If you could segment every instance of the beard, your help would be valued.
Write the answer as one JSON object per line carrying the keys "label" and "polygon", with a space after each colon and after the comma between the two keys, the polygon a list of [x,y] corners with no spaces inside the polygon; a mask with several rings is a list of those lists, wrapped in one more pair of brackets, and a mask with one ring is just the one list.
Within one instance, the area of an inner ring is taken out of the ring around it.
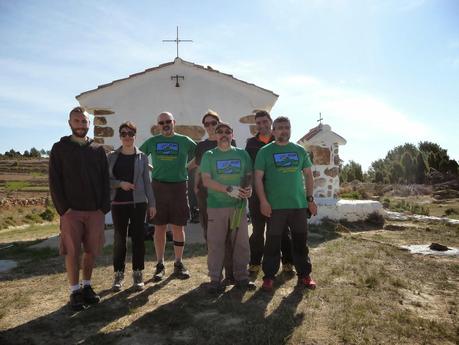
{"label": "beard", "polygon": [[89,128],[78,128],[76,129],[71,127],[72,133],[75,137],[81,138],[85,138],[89,130]]}
{"label": "beard", "polygon": [[282,143],[288,142],[290,138],[290,136],[288,135],[282,135],[278,137],[277,141],[281,142]]}

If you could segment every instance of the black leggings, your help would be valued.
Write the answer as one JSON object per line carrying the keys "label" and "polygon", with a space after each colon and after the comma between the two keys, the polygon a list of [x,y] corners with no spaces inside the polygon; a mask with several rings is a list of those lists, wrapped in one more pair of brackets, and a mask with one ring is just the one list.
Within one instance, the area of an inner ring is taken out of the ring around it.
{"label": "black leggings", "polygon": [[130,222],[130,233],[132,244],[132,266],[133,270],[144,270],[144,264],[145,249],[144,238],[144,227],[147,205],[146,203],[135,203],[137,204],[113,205],[111,209],[114,228],[114,242],[113,261],[114,271],[124,271],[125,267],[126,249],[126,240],[129,224]]}

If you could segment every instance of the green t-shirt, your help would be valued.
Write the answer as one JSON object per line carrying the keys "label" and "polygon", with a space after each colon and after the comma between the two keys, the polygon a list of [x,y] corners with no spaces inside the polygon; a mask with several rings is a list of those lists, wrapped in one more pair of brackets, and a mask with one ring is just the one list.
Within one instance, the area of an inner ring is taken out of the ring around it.
{"label": "green t-shirt", "polygon": [[188,180],[187,166],[187,162],[193,158],[195,152],[196,144],[193,140],[186,136],[175,133],[173,136],[168,137],[161,135],[157,135],[150,138],[141,145],[140,150],[151,157],[153,168],[151,176],[155,180],[167,182],[182,182]]}
{"label": "green t-shirt", "polygon": [[312,166],[309,156],[302,146],[293,143],[289,143],[284,146],[278,145],[273,142],[266,145],[260,149],[256,157],[255,166],[255,170],[260,170],[264,172],[264,188],[268,201],[273,209],[283,209],[306,208],[307,203],[304,185],[303,169]]}
{"label": "green t-shirt", "polygon": [[[221,151],[218,147],[204,153],[200,166],[200,173],[209,173],[212,179],[224,185],[241,185],[241,179],[249,173],[252,173],[252,165],[250,157],[245,150],[234,147],[227,151]],[[241,206],[241,200],[229,196],[225,193],[215,191],[208,187],[207,207],[212,208],[217,208],[236,207]]]}

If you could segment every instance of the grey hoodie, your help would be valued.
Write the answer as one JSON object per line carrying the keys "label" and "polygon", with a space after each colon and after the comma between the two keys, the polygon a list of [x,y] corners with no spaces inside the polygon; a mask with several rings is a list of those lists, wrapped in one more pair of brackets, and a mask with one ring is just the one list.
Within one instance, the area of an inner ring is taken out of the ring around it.
{"label": "grey hoodie", "polygon": [[[136,156],[134,166],[134,177],[133,184],[135,185],[135,189],[133,192],[133,199],[134,203],[148,202],[148,207],[155,207],[155,199],[152,188],[148,166],[148,157],[135,146],[135,152]],[[121,180],[117,180],[113,173],[113,169],[121,151],[121,147],[116,150],[109,153],[108,155],[108,159],[110,182],[111,191],[110,196],[112,201],[114,200],[116,193],[116,189],[120,187]]]}

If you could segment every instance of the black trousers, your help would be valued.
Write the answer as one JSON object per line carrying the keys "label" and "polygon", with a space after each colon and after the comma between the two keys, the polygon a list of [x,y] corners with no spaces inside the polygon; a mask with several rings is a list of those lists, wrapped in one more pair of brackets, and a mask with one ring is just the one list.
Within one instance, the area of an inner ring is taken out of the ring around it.
{"label": "black trousers", "polygon": [[[251,255],[250,264],[255,265],[261,264],[265,245],[265,229],[269,219],[263,215],[260,210],[260,203],[258,198],[254,192],[249,199],[249,209],[252,225],[252,233],[249,239]],[[282,233],[281,247],[282,259],[282,264],[293,263],[292,250],[290,231],[287,225],[286,225]]]}
{"label": "black trousers", "polygon": [[288,209],[272,210],[271,217],[268,222],[266,241],[262,266],[265,278],[273,279],[278,271],[280,264],[280,256],[281,240],[283,231],[286,225],[291,229],[292,243],[292,250],[293,262],[298,276],[301,277],[307,276],[311,273],[312,267],[309,256],[309,250],[307,246],[307,211],[305,207],[304,209]]}
{"label": "black trousers", "polygon": [[128,231],[129,223],[131,223],[131,231],[130,231],[132,246],[132,270],[143,270],[144,268],[145,247],[144,240],[144,227],[147,205],[146,203],[135,203],[137,204],[113,205],[111,209],[114,228],[114,242],[113,261],[114,271],[125,271],[126,245],[126,240]]}

